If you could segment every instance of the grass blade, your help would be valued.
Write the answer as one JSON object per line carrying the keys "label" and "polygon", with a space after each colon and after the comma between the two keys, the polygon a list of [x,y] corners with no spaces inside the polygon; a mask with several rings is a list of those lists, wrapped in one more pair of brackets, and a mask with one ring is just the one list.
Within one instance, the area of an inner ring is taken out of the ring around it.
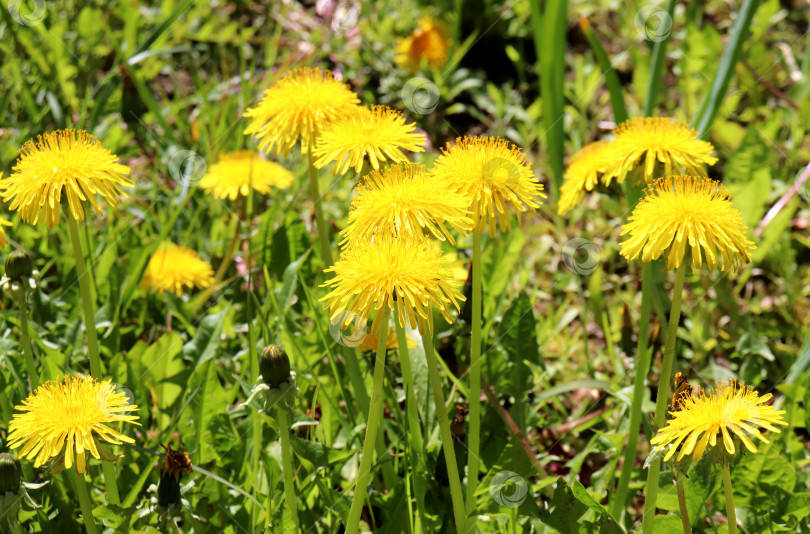
{"label": "grass blade", "polygon": [[[670,30],[663,36],[657,37],[653,47],[650,68],[647,90],[643,113],[644,116],[651,116],[655,108],[660,88],[664,65],[666,48],[671,32],[671,25]],[[669,18],[670,24],[672,24],[673,16],[676,0],[669,0],[666,6],[665,11]]]}
{"label": "grass blade", "polygon": [[693,121],[694,128],[700,133],[701,138],[706,138],[718,109],[724,98],[729,84],[741,55],[743,45],[748,35],[753,16],[760,4],[760,0],[746,0],[737,16],[731,31],[731,36],[724,50],[710,89],[702,101],[699,112]]}
{"label": "grass blade", "polygon": [[628,115],[620,81],[616,72],[598,36],[586,18],[580,16],[579,20],[580,26],[599,64],[605,78],[605,83],[609,92],[615,122],[619,124],[627,120]]}
{"label": "grass blade", "polygon": [[540,12],[540,2],[530,2],[531,10],[531,19],[535,48],[537,53],[539,70],[541,74],[542,118],[542,131],[538,139],[545,138],[549,161],[552,171],[551,198],[557,200],[564,173],[563,157],[564,153],[563,146],[564,131],[563,127],[564,105],[563,85],[564,81],[568,0],[548,0],[544,14]]}

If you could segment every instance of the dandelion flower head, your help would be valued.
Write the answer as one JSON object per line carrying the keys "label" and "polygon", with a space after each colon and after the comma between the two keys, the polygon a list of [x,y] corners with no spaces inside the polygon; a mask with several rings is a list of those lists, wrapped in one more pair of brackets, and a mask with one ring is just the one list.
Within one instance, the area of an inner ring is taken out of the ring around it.
{"label": "dandelion flower head", "polygon": [[289,171],[277,163],[265,160],[256,152],[245,150],[222,155],[217,163],[211,166],[199,184],[201,188],[208,190],[216,197],[222,199],[236,200],[239,195],[247,198],[251,188],[260,194],[267,194],[275,188],[287,188],[292,184],[293,176]]}
{"label": "dandelion flower head", "polygon": [[363,239],[351,242],[343,252],[340,260],[325,272],[334,272],[334,277],[324,284],[331,291],[320,300],[325,302],[324,308],[330,310],[330,320],[347,316],[346,311],[352,312],[367,322],[372,311],[379,311],[386,307],[393,311],[403,327],[424,327],[426,323],[433,325],[431,308],[436,307],[447,322],[452,322],[451,307],[459,308],[459,302],[464,300],[450,271],[444,265],[443,253],[435,241],[424,238],[407,238],[381,234],[371,239]]}
{"label": "dandelion flower head", "polygon": [[454,240],[448,228],[463,233],[471,232],[472,222],[468,212],[469,200],[463,195],[430,177],[421,164],[399,164],[390,166],[381,171],[372,171],[355,188],[356,195],[350,207],[348,226],[341,232],[345,237],[344,243],[350,240],[367,239],[374,235],[384,233],[397,236],[421,236],[425,230],[438,240],[447,240],[452,244]]}
{"label": "dandelion flower head", "polygon": [[118,158],[108,150],[93,136],[82,130],[58,130],[39,136],[36,140],[30,140],[23,145],[20,155],[11,175],[0,183],[3,200],[10,202],[9,209],[18,211],[24,221],[35,224],[42,218],[51,228],[59,223],[61,204],[64,200],[68,203],[70,216],[81,222],[85,218],[83,202],[87,201],[99,216],[102,212],[96,194],[114,207],[122,193],[121,187],[134,185],[126,176],[130,171],[129,167],[118,163]]}
{"label": "dandelion flower head", "polygon": [[604,177],[607,186],[614,176],[621,183],[630,172],[636,184],[650,184],[656,177],[676,175],[681,173],[698,176],[707,176],[702,164],[713,165],[717,160],[712,154],[714,147],[708,142],[699,139],[698,133],[686,123],[675,118],[637,118],[626,121],[619,125],[614,132],[616,136],[609,146],[610,150],[608,160],[614,162]]}
{"label": "dandelion flower head", "polygon": [[543,187],[535,178],[532,170],[521,149],[500,138],[486,137],[465,137],[457,140],[455,144],[442,150],[443,154],[437,158],[430,173],[432,177],[447,185],[448,189],[456,189],[469,198],[475,231],[482,232],[488,227],[490,234],[494,236],[497,227],[506,230],[511,228],[507,206],[511,204],[520,223],[521,213],[538,208],[540,199],[545,198]]}
{"label": "dandelion flower head", "polygon": [[78,472],[83,474],[86,464],[86,451],[97,459],[102,459],[97,444],[99,438],[112,444],[133,443],[133,439],[108,425],[117,422],[135,422],[139,417],[129,414],[138,409],[136,405],[131,405],[126,394],[117,390],[110,380],[99,381],[93,378],[79,375],[74,375],[42,384],[15,408],[19,413],[15,413],[9,425],[8,446],[13,449],[23,447],[19,456],[35,459],[34,466],[39,467],[50,459],[64,455],[64,466],[69,469],[75,464]]}
{"label": "dandelion flower head", "polygon": [[360,101],[347,85],[335,78],[332,72],[309,68],[298,68],[290,71],[266,90],[263,97],[257,105],[247,110],[244,116],[252,120],[243,133],[259,138],[261,150],[269,150],[275,146],[275,151],[286,156],[299,140],[302,154],[307,154],[314,146],[321,129],[329,123],[354,111]]}
{"label": "dandelion flower head", "polygon": [[708,394],[704,390],[698,395],[684,397],[678,411],[670,412],[672,417],[651,441],[654,446],[672,445],[664,460],[668,461],[679,451],[677,461],[691,453],[695,462],[702,456],[707,447],[717,447],[719,437],[727,453],[734,455],[736,450],[734,436],[753,454],[758,451],[751,437],[763,443],[770,443],[761,431],[781,432],[775,425],[788,425],[783,419],[784,410],[776,410],[773,406],[765,405],[771,398],[771,394],[759,395],[753,388],[733,382],[718,382]]}
{"label": "dandelion flower head", "polygon": [[161,245],[150,259],[143,277],[141,286],[157,293],[168,291],[182,297],[185,287],[204,289],[209,287],[213,284],[214,274],[212,266],[198,256],[196,252],[188,248],[168,243]]}
{"label": "dandelion flower head", "polygon": [[402,151],[423,152],[426,139],[424,134],[417,132],[414,124],[408,124],[400,112],[384,106],[374,106],[370,108],[360,107],[353,113],[335,121],[325,128],[318,140],[313,155],[316,159],[315,166],[321,168],[334,161],[333,175],[346,174],[351,167],[359,174],[367,157],[374,170],[380,169],[380,162],[389,161],[393,163],[406,162],[407,158]]}
{"label": "dandelion flower head", "polygon": [[659,179],[646,189],[645,195],[634,209],[621,234],[629,236],[620,246],[621,254],[628,260],[634,260],[640,257],[644,262],[655,261],[665,253],[667,269],[677,269],[685,259],[687,245],[691,251],[693,268],[699,269],[704,257],[709,269],[718,269],[718,256],[722,258],[722,271],[750,262],[754,243],[747,240],[741,213],[732,205],[730,195],[720,183],[703,177],[675,176]]}

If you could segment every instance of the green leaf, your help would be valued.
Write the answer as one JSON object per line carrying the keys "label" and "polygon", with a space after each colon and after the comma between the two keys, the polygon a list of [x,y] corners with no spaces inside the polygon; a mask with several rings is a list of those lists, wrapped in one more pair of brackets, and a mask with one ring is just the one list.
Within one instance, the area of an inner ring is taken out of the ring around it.
{"label": "green leaf", "polygon": [[604,507],[599,503],[588,493],[586,489],[579,481],[575,480],[571,488],[572,493],[577,500],[595,512],[598,518],[597,522],[600,534],[623,534],[625,531],[616,521]]}
{"label": "green leaf", "polygon": [[541,511],[541,521],[551,527],[555,529],[562,534],[578,534],[579,530],[578,526],[580,517],[588,510],[587,506],[577,499],[574,495],[563,477],[559,477],[557,483],[552,499],[552,502],[549,510],[545,509]]}
{"label": "green leaf", "polygon": [[756,454],[748,454],[742,457],[735,466],[732,472],[732,479],[734,491],[735,506],[739,507],[748,506],[753,498],[761,492],[761,483],[772,484],[790,491],[794,489],[796,481],[796,471],[792,464],[780,454],[773,445],[762,445]]}
{"label": "green leaf", "polygon": [[531,300],[526,292],[521,292],[505,313],[499,328],[500,342],[507,354],[511,363],[510,370],[511,385],[517,390],[516,395],[521,402],[523,398],[523,393],[530,384],[531,374],[526,367],[525,360],[538,367],[545,368],[542,359],[537,339],[537,323],[534,313]]}
{"label": "green leaf", "polygon": [[653,532],[656,534],[683,534],[683,527],[680,518],[673,516],[668,516],[658,515],[654,518],[653,527]]}
{"label": "green leaf", "polygon": [[520,514],[538,517],[539,511],[530,487],[530,477],[535,476],[536,472],[520,445],[513,439],[506,445],[497,461],[489,470],[484,478],[477,487],[475,494],[478,498],[478,509],[480,513],[497,514],[503,514],[505,510],[510,510],[517,507]]}
{"label": "green leaf", "polygon": [[291,444],[294,451],[299,458],[311,464],[313,468],[322,468],[344,463],[349,458],[355,454],[356,450],[345,450],[330,448],[322,443],[306,440],[299,438],[291,433]]}
{"label": "green leaf", "polygon": [[206,362],[215,355],[220,343],[223,325],[225,317],[229,311],[229,307],[226,308],[217,313],[205,317],[201,322],[193,338],[183,346],[183,354],[185,358],[195,363],[193,368],[197,370]]}

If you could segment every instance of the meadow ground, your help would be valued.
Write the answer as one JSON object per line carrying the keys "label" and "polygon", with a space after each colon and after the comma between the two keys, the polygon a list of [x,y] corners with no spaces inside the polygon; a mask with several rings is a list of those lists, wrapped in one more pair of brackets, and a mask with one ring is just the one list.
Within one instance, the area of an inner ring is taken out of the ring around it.
{"label": "meadow ground", "polygon": [[0,532],[406,532],[719,533],[810,532],[810,439],[806,406],[810,398],[810,164],[810,5],[801,0],[532,1],[138,1],[6,0],[0,7],[0,242],[5,263],[0,310]]}

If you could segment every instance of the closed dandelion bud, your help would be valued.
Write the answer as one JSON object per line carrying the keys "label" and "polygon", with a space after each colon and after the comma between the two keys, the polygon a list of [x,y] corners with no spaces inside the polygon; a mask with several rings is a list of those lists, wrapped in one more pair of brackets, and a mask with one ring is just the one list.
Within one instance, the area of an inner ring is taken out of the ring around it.
{"label": "closed dandelion bud", "polygon": [[17,492],[20,486],[22,478],[22,474],[21,465],[18,459],[7,453],[2,453],[0,456],[0,495],[9,492]]}
{"label": "closed dandelion bud", "polygon": [[288,382],[290,378],[290,363],[288,355],[284,349],[276,345],[270,345],[263,350],[259,360],[260,371],[264,381],[270,388],[277,388],[282,384]]}
{"label": "closed dandelion bud", "polygon": [[181,501],[180,481],[173,476],[166,474],[165,475],[161,475],[158,486],[158,504],[163,507],[167,508],[172,505],[178,505]]}
{"label": "closed dandelion bud", "polygon": [[22,249],[16,249],[7,256],[5,263],[5,272],[7,277],[14,281],[19,281],[31,276],[33,271],[33,262],[30,256]]}

